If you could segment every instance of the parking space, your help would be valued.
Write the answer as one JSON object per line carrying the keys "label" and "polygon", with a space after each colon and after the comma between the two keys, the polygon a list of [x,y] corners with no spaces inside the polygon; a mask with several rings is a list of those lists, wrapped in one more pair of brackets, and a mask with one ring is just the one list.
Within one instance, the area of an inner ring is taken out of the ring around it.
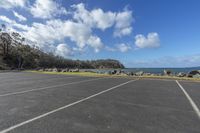
{"label": "parking space", "polygon": [[[13,82],[0,84],[0,90],[1,94],[14,93],[10,95],[0,96],[0,133],[5,133],[9,132],[18,133],[53,133],[57,132],[90,133],[130,133],[134,132],[139,133],[153,133],[157,132],[168,133],[194,133],[198,133],[200,130],[200,120],[185,95],[175,81],[152,80],[142,79],[143,80],[120,78],[97,78],[73,76],[32,74],[33,73],[5,73],[7,77],[12,77]],[[200,93],[199,89],[200,83],[195,83],[179,82],[187,91],[199,108],[199,97]],[[21,77],[20,83],[25,78],[27,78],[25,84],[17,84],[18,79],[16,77]],[[38,82],[36,77],[46,79],[42,82]],[[0,77],[6,81],[6,77],[1,74]],[[34,78],[30,83],[29,78]],[[44,89],[37,89],[43,87],[47,87]],[[24,93],[15,93],[22,91]]]}
{"label": "parking space", "polygon": [[200,83],[196,82],[180,82],[181,84],[188,93],[192,98],[199,108],[200,106]]}

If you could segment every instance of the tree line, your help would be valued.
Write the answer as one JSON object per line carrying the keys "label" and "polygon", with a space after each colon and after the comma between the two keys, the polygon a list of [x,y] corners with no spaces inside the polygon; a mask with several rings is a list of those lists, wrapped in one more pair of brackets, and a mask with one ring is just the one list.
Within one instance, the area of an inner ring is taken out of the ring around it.
{"label": "tree line", "polygon": [[0,69],[26,69],[47,68],[83,68],[87,69],[100,68],[124,68],[124,65],[122,64],[117,60],[110,59],[92,60],[85,60],[87,61],[77,60],[67,59],[63,57],[55,55],[54,53],[47,53],[43,51],[36,47],[32,47],[29,45],[24,43],[26,39],[16,32],[7,32],[5,29],[5,25],[2,25],[0,29]]}

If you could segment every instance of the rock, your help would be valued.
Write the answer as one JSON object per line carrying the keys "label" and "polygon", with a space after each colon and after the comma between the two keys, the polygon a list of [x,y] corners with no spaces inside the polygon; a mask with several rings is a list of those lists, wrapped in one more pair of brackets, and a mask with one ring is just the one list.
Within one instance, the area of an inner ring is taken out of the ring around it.
{"label": "rock", "polygon": [[53,68],[52,71],[54,72],[58,72],[58,69],[57,68]]}
{"label": "rock", "polygon": [[134,72],[125,72],[127,73],[123,72],[123,74],[125,74],[129,76],[133,76],[134,74]]}
{"label": "rock", "polygon": [[57,68],[57,72],[62,72],[62,69],[61,68]]}
{"label": "rock", "polygon": [[160,76],[157,74],[151,73],[150,76]]}
{"label": "rock", "polygon": [[116,73],[117,75],[121,75],[122,73],[121,69],[120,71],[119,69]]}
{"label": "rock", "polygon": [[69,72],[69,69],[67,68],[63,69],[62,68],[62,72]]}
{"label": "rock", "polygon": [[186,75],[186,73],[180,72],[177,74],[177,77],[185,77]]}
{"label": "rock", "polygon": [[52,71],[55,72],[61,72],[63,70],[58,68],[53,68]]}
{"label": "rock", "polygon": [[172,72],[173,71],[164,69],[164,75],[168,75],[168,76],[172,74]]}
{"label": "rock", "polygon": [[144,73],[145,76],[150,76],[152,74],[150,73]]}
{"label": "rock", "polygon": [[192,77],[199,78],[200,76],[199,77],[200,73],[200,70],[194,70],[192,71],[191,71],[188,73],[188,77]]}
{"label": "rock", "polygon": [[54,71],[53,70],[49,68],[46,68],[45,71],[50,72]]}
{"label": "rock", "polygon": [[145,73],[142,71],[138,71],[140,72],[136,72],[135,75],[137,76],[141,76]]}
{"label": "rock", "polygon": [[35,70],[41,72],[46,70],[43,68],[36,68]]}
{"label": "rock", "polygon": [[193,78],[200,78],[200,74],[195,74],[197,75],[193,75]]}
{"label": "rock", "polygon": [[117,70],[113,70],[111,73],[112,74],[116,74],[117,72]]}
{"label": "rock", "polygon": [[69,72],[79,72],[79,71],[78,67],[77,69],[70,69]]}

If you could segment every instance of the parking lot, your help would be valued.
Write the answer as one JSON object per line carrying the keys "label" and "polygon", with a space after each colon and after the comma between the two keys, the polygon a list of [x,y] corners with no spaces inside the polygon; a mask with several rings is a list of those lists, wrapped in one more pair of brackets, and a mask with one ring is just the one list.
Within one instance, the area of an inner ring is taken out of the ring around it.
{"label": "parking lot", "polygon": [[67,75],[52,75],[22,72],[9,72],[5,73],[0,73],[0,133],[84,133],[200,133],[200,114],[199,110],[200,106],[200,83],[196,82],[165,80],[135,79],[122,78],[71,76]]}

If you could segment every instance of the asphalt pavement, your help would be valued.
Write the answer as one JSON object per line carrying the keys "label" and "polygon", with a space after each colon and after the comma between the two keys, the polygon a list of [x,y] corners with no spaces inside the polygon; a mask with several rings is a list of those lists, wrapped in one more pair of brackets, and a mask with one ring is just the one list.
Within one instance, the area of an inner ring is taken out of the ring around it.
{"label": "asphalt pavement", "polygon": [[97,77],[72,76],[66,75],[55,75],[21,72],[9,72],[5,73],[0,73],[0,133],[200,133],[200,118],[198,113],[200,106],[200,83],[169,80],[153,80],[143,79],[111,78],[107,77],[103,78]]}

